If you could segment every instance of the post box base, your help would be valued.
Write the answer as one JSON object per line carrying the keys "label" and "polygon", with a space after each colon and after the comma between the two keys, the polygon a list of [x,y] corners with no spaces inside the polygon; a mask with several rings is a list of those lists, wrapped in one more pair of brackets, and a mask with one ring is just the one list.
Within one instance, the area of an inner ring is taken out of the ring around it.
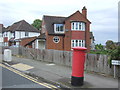
{"label": "post box base", "polygon": [[71,79],[71,85],[76,86],[82,86],[83,84],[84,77],[76,77],[72,76]]}

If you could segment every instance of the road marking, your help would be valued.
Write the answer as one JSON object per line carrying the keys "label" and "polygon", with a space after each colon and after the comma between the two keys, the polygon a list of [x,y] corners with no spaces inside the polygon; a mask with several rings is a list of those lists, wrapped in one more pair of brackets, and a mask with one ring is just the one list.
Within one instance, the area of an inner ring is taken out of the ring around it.
{"label": "road marking", "polygon": [[31,66],[26,64],[20,63],[12,65],[11,66],[11,67],[16,68],[16,69],[24,71],[34,68],[34,67]]}
{"label": "road marking", "polygon": [[57,87],[50,84],[45,83],[41,83],[37,81],[38,80],[34,78],[25,74],[21,73],[21,72],[14,69],[6,66],[2,64],[0,64],[0,66],[1,66],[19,75],[32,81],[33,81],[33,82],[46,87],[49,88],[53,89],[54,90],[56,87],[57,89]]}

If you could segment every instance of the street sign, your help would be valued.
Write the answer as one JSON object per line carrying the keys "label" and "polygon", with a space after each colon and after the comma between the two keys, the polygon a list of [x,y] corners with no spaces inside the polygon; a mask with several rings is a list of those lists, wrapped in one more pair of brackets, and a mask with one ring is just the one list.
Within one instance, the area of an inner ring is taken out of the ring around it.
{"label": "street sign", "polygon": [[116,60],[112,60],[112,65],[120,65],[120,61]]}
{"label": "street sign", "polygon": [[120,65],[120,61],[118,60],[112,60],[112,65],[114,65],[114,79],[116,76],[116,65]]}

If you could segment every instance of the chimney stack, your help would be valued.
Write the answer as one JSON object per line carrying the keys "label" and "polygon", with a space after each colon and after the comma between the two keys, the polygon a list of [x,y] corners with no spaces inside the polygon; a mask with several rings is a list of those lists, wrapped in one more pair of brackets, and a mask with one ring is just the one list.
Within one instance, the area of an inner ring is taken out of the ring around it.
{"label": "chimney stack", "polygon": [[86,17],[84,18],[87,18],[87,10],[85,6],[84,6],[82,10],[82,14]]}
{"label": "chimney stack", "polygon": [[0,24],[0,27],[3,27],[3,24]]}

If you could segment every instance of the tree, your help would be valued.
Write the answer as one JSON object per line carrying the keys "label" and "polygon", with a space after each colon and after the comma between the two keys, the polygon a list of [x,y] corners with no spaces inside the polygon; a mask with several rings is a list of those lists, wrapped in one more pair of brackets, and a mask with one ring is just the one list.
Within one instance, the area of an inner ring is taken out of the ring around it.
{"label": "tree", "polygon": [[104,50],[104,48],[102,44],[97,44],[96,46],[95,44],[95,49],[98,50]]}
{"label": "tree", "polygon": [[32,24],[33,26],[39,30],[41,30],[42,24],[42,20],[38,19],[35,19]]}
{"label": "tree", "polygon": [[116,46],[112,40],[108,40],[106,43],[106,47],[109,51],[110,50],[116,49]]}

